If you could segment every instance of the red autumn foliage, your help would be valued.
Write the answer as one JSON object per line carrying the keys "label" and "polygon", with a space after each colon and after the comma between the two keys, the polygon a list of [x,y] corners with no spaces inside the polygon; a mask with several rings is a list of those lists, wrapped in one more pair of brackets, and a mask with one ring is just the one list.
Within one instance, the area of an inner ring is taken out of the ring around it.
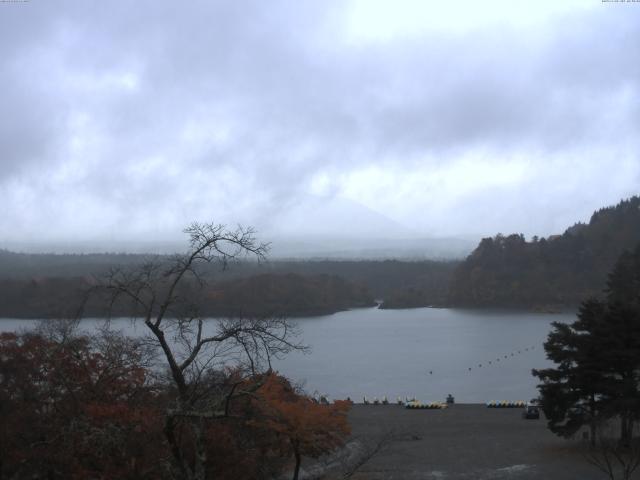
{"label": "red autumn foliage", "polygon": [[[95,479],[151,479],[168,478],[171,474],[169,445],[164,431],[167,409],[175,400],[175,394],[166,383],[151,380],[141,346],[133,340],[111,334],[102,337],[70,336],[61,339],[39,334],[5,334],[0,335],[0,478]],[[294,475],[298,473],[302,456],[318,457],[342,445],[349,431],[346,415],[349,405],[345,402],[321,405],[298,393],[284,377],[274,374],[246,377],[240,371],[212,373],[209,381],[222,395],[247,391],[229,402],[227,416],[198,420],[205,422],[206,478],[233,479],[274,477],[292,466],[291,458],[295,458]],[[193,463],[195,456],[195,445],[189,417],[177,422],[175,433],[186,458]]]}
{"label": "red autumn foliage", "polygon": [[161,438],[161,423],[154,391],[146,384],[147,373],[131,340],[113,336],[103,343],[87,337],[70,337],[60,341],[36,334],[15,335],[5,333],[0,336],[0,415],[3,419],[0,435],[0,478],[97,478],[104,479],[153,477],[157,462],[157,446],[152,453],[147,446]]}
{"label": "red autumn foliage", "polygon": [[261,427],[274,434],[280,440],[277,444],[281,454],[293,456],[295,461],[293,478],[297,480],[302,456],[315,458],[328,453],[343,445],[351,430],[346,417],[351,404],[347,401],[337,401],[332,404],[321,404],[309,397],[298,393],[286,378],[275,374],[266,375],[264,384],[259,391],[259,398],[254,400],[254,407],[259,413],[254,425]]}

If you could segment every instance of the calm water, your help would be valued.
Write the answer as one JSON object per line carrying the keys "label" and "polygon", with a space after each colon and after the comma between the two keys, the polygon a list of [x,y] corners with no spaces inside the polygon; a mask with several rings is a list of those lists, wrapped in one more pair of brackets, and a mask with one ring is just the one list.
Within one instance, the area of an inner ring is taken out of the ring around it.
{"label": "calm water", "polygon": [[[332,315],[296,320],[302,332],[302,341],[311,347],[311,354],[294,353],[275,364],[280,372],[297,381],[305,381],[306,391],[324,393],[333,398],[351,398],[360,402],[363,396],[394,399],[398,396],[415,396],[422,401],[442,401],[448,393],[453,394],[458,402],[485,402],[491,400],[527,400],[537,395],[531,369],[548,366],[542,346],[552,321],[571,322],[575,317],[570,314],[539,314],[515,312],[441,309],[379,310],[373,308],[353,310]],[[36,323],[0,318],[0,331],[13,331]],[[135,335],[144,332],[144,327],[132,325],[127,319],[113,322],[114,326]],[[85,325],[90,328],[97,322],[88,320]]]}

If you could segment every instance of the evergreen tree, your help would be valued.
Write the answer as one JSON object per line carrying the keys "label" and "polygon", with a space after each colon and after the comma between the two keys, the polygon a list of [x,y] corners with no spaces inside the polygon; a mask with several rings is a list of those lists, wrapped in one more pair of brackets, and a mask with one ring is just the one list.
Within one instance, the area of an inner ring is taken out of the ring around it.
{"label": "evergreen tree", "polygon": [[601,369],[600,348],[594,329],[603,316],[606,308],[604,304],[594,299],[584,301],[578,314],[578,320],[570,325],[554,322],[553,327],[544,346],[548,358],[558,365],[554,368],[532,371],[543,383],[539,385],[543,410],[547,418],[550,430],[563,437],[569,437],[585,425],[589,426],[591,433],[591,442],[595,441],[597,422],[606,399],[602,393],[605,389]]}
{"label": "evergreen tree", "polygon": [[545,346],[547,357],[557,365],[553,368],[532,371],[542,382],[539,386],[543,410],[548,419],[549,428],[556,434],[568,437],[587,424],[591,430],[591,442],[595,441],[596,427],[599,420],[619,418],[621,422],[620,438],[622,443],[627,444],[631,441],[634,424],[640,417],[640,245],[633,253],[627,252],[621,256],[609,277],[606,300],[589,299],[582,304],[576,321],[570,325],[554,323]]}

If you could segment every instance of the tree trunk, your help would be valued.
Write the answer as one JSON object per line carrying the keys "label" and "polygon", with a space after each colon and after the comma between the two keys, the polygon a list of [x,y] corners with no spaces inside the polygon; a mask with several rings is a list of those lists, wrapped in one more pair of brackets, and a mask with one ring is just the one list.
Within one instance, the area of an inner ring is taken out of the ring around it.
{"label": "tree trunk", "polygon": [[294,445],[295,467],[294,469],[293,480],[298,480],[300,467],[301,463],[301,457],[299,449],[297,445]]}
{"label": "tree trunk", "polygon": [[204,432],[203,419],[197,418],[193,419],[192,428],[194,435],[195,458],[194,475],[195,480],[206,480],[206,463],[207,459]]}
{"label": "tree trunk", "polygon": [[188,466],[186,465],[177,439],[175,433],[175,419],[171,414],[167,414],[165,418],[164,433],[168,443],[173,459],[173,463],[176,469],[179,473],[179,476],[187,479],[191,477],[191,473]]}
{"label": "tree trunk", "polygon": [[596,415],[597,413],[595,399],[595,395],[592,394],[590,397],[590,443],[591,447],[596,447],[597,423]]}
{"label": "tree trunk", "polygon": [[629,413],[621,413],[621,429],[620,442],[621,446],[625,447],[629,447],[631,442],[630,429],[630,421],[631,421]]}

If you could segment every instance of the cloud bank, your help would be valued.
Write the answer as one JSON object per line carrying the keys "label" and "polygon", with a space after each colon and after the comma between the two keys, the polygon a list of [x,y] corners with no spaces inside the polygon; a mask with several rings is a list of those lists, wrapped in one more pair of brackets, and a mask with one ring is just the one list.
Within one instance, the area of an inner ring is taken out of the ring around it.
{"label": "cloud bank", "polygon": [[[0,71],[3,114],[0,120],[0,193],[4,204],[0,218],[0,243],[31,242],[116,241],[179,238],[180,229],[193,220],[253,224],[267,236],[408,236],[487,235],[500,231],[545,235],[557,232],[596,209],[640,191],[640,5],[593,2],[456,2],[456,8],[416,1],[220,2],[46,2],[0,4]],[[348,217],[361,210],[370,221],[350,222]]]}

